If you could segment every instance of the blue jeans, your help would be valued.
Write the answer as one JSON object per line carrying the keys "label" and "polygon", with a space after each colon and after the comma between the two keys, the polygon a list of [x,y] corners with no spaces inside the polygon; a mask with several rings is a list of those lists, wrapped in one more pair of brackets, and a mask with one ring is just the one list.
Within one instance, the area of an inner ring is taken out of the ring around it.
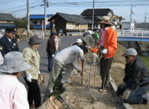
{"label": "blue jeans", "polygon": [[132,104],[140,104],[146,102],[144,101],[148,101],[148,92],[147,94],[148,89],[148,85],[143,85],[145,86],[139,86],[132,92],[131,92],[129,97],[126,101],[127,103]]}
{"label": "blue jeans", "polygon": [[52,71],[53,61],[53,57],[50,55],[48,55],[48,71],[51,72]]}

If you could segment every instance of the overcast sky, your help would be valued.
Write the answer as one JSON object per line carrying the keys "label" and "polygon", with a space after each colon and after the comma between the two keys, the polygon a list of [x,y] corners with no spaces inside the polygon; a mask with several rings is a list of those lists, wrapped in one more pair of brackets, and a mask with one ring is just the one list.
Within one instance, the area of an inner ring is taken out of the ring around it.
{"label": "overcast sky", "polygon": [[[130,21],[130,16],[131,4],[133,4],[133,5],[132,9],[134,14],[132,15],[132,19],[135,21],[140,22],[144,22],[145,16],[145,12],[146,14],[146,21],[149,22],[149,12],[148,14],[149,6],[149,1],[147,0],[95,0],[95,8],[109,8],[113,10],[114,14],[119,15],[117,16],[122,16],[127,20],[125,21]],[[90,9],[94,6],[92,5],[93,0],[46,0],[49,2],[49,6],[47,9],[47,14],[54,14],[58,12],[60,12],[70,14],[80,14],[86,9]],[[0,0],[1,4],[0,5],[0,12],[5,13],[11,13],[16,17],[25,17],[26,15],[26,1],[28,0]],[[43,4],[43,0],[29,0],[30,6],[30,14],[44,14],[44,7],[39,5]],[[36,7],[33,7],[34,6]]]}

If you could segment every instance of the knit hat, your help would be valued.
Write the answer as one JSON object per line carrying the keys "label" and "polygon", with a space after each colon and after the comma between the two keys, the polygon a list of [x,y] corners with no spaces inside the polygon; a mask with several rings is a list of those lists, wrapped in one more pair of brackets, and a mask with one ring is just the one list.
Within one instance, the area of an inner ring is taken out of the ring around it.
{"label": "knit hat", "polygon": [[29,39],[28,45],[29,43],[29,45],[41,43],[42,41],[37,35],[33,35],[35,36],[31,36]]}
{"label": "knit hat", "polygon": [[22,53],[18,52],[11,52],[7,53],[4,57],[4,62],[0,67],[0,72],[6,73],[10,73],[10,74],[18,72],[21,72],[29,69],[32,67],[27,63],[25,61]]}

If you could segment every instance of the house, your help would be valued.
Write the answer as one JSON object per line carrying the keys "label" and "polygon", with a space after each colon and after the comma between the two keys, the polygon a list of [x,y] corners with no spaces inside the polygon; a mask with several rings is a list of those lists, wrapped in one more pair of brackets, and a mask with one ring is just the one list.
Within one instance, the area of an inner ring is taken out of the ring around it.
{"label": "house", "polygon": [[66,34],[69,32],[85,32],[83,31],[88,30],[88,24],[91,24],[92,22],[91,20],[85,19],[84,18],[84,17],[80,15],[76,15],[61,13],[56,13],[55,15],[51,17],[48,21],[56,20],[55,21],[55,28],[57,32],[62,32]]}
{"label": "house", "polygon": [[[100,8],[102,9],[94,9],[94,23],[95,21],[94,26],[94,30],[99,29],[100,29],[100,24],[98,23],[102,21],[104,16],[110,17],[109,18],[117,28],[118,28],[122,27],[120,26],[121,24],[121,20],[123,20],[123,18],[116,15],[114,15],[113,11],[111,9],[107,8],[102,8],[104,9]],[[92,17],[93,9],[87,9],[85,10],[81,13],[82,17],[83,15],[85,19],[90,19],[91,21]],[[90,24],[89,27],[90,28],[91,28]]]}
{"label": "house", "polygon": [[10,28],[15,28],[16,26],[14,23],[15,18],[11,15],[13,14],[5,13],[0,13],[0,27],[1,29]]}
{"label": "house", "polygon": [[[107,8],[103,9],[94,9],[94,23],[95,21],[94,26],[94,30],[99,29],[100,29],[100,24],[98,23],[102,21],[104,16],[107,16],[112,17],[114,14],[112,10]],[[82,17],[83,15],[85,19],[89,19],[92,20],[92,17],[93,9],[87,9],[85,10],[81,13]],[[89,25],[90,30],[91,29],[91,25]]]}
{"label": "house", "polygon": [[[43,27],[44,29],[44,18],[45,18],[44,14],[34,14],[30,15],[30,23],[33,27],[33,29],[40,29],[40,31]],[[47,21],[47,19],[48,19],[53,15],[51,14],[47,14],[46,23],[46,29],[50,28],[50,22]]]}

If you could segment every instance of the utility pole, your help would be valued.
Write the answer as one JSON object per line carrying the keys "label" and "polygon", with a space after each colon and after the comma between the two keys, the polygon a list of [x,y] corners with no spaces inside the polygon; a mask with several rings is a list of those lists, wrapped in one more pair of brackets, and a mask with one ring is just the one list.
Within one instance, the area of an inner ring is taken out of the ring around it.
{"label": "utility pole", "polygon": [[30,37],[29,33],[30,29],[30,23],[29,10],[29,0],[27,0],[27,37]]}
{"label": "utility pole", "polygon": [[146,23],[146,12],[145,14],[144,23]]}
{"label": "utility pole", "polygon": [[131,7],[130,18],[130,31],[131,29],[132,17],[133,12],[132,8],[132,4],[131,3]]}
{"label": "utility pole", "polygon": [[93,0],[93,4],[92,17],[92,30],[93,32],[94,24],[94,6],[95,0]]}
{"label": "utility pole", "polygon": [[47,0],[44,0],[44,33],[46,30],[46,10],[47,4]]}

